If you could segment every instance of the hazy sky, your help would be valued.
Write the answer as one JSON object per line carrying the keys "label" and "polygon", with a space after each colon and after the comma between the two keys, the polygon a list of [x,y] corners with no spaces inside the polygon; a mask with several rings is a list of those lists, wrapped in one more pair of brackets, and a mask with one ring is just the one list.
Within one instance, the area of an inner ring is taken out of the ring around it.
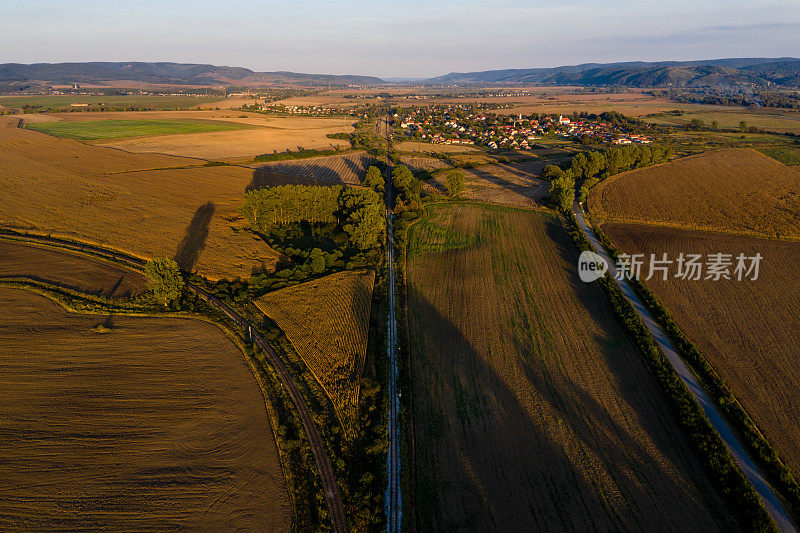
{"label": "hazy sky", "polygon": [[664,0],[480,1],[438,2],[434,0],[315,0],[274,1],[142,0],[3,0],[0,21],[0,62],[123,61],[169,61],[241,66],[263,71],[275,70],[343,74],[367,74],[388,77],[423,77],[451,72],[631,60],[704,59],[727,57],[800,56],[800,0]]}

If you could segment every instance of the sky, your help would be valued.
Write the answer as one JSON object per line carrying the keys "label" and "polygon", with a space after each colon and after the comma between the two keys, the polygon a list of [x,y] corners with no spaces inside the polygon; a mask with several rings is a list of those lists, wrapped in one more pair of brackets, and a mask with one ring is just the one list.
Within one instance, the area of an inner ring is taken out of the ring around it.
{"label": "sky", "polygon": [[728,57],[800,57],[800,7],[798,0],[625,0],[519,1],[353,0],[300,0],[275,2],[271,0],[142,0],[121,2],[117,0],[0,0],[3,6],[0,22],[0,63],[87,61],[171,61],[247,67],[259,71],[288,70],[298,72],[373,75],[383,77],[428,77],[447,73],[495,69],[545,67],[593,62],[710,59]]}

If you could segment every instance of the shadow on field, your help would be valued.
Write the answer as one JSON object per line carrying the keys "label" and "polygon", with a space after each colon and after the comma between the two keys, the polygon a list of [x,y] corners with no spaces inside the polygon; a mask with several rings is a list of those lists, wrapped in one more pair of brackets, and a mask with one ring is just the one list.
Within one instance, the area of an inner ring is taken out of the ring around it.
{"label": "shadow on field", "polygon": [[[602,503],[596,491],[574,467],[566,455],[530,416],[520,403],[516,394],[484,359],[457,327],[416,290],[409,288],[409,309],[412,337],[416,339],[417,348],[414,352],[414,391],[415,479],[416,491],[414,504],[420,531],[569,530],[580,524],[591,530],[591,517],[569,515],[585,507],[598,508]],[[427,335],[414,327],[421,323]]]}
{"label": "shadow on field", "polygon": [[[598,381],[608,379],[640,429],[639,435],[619,424],[603,404],[569,376],[588,375],[588,370],[562,368],[546,333],[520,325],[538,323],[524,318],[500,331],[472,332],[479,324],[456,325],[448,316],[455,312],[439,308],[408,279],[408,316],[412,363],[414,459],[413,468],[414,500],[408,504],[415,509],[419,531],[531,531],[659,529],[690,525],[694,517],[719,504],[703,493],[699,502],[696,478],[703,475],[698,463],[684,454],[689,449],[669,411],[663,406],[658,389],[627,339],[605,336],[586,340],[598,344],[612,375],[598,376]],[[620,332],[597,286],[580,283],[575,267],[552,275],[567,276],[586,311],[608,331]],[[577,263],[577,255],[557,221],[550,223],[548,233],[569,265]],[[515,343],[518,353],[491,352],[492,336]],[[467,280],[469,267],[466,261],[455,274]],[[642,438],[654,441],[653,451],[641,445]],[[680,500],[686,503],[681,509],[670,509]],[[524,312],[537,313],[543,309],[524,308]],[[469,338],[487,339],[476,345]]]}
{"label": "shadow on field", "polygon": [[216,208],[214,202],[208,202],[198,207],[186,230],[185,234],[174,257],[174,259],[180,268],[185,271],[191,271],[199,258],[200,255],[205,246],[209,231],[209,227]]}
{"label": "shadow on field", "polygon": [[296,175],[274,171],[268,168],[255,168],[253,172],[252,180],[245,189],[246,192],[266,187],[271,187],[283,185],[328,185],[332,183],[322,182],[318,179],[312,177],[300,175]]}

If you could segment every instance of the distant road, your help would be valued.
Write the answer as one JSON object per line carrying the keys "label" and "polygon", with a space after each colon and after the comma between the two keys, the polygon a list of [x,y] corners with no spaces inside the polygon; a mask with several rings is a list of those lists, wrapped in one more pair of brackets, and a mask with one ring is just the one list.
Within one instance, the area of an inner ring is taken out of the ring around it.
{"label": "distant road", "polygon": [[[262,349],[271,365],[276,371],[283,385],[288,392],[299,414],[306,433],[308,435],[315,461],[319,470],[333,529],[337,533],[347,533],[347,527],[341,497],[325,445],[309,412],[306,404],[290,372],[276,352],[258,332],[255,327],[224,302],[196,285],[186,282],[186,287],[226,315],[245,331],[249,332],[252,341]],[[88,244],[76,243],[68,240],[45,236],[12,234],[15,239],[31,242],[44,243],[80,252],[87,252],[123,263],[138,269],[143,268],[147,261],[123,253]]]}
{"label": "distant road", "polygon": [[677,353],[663,330],[655,321],[626,280],[616,279],[617,271],[612,261],[586,221],[579,203],[574,202],[573,211],[581,228],[588,239],[594,251],[602,257],[608,265],[608,271],[630,302],[680,377],[702,408],[710,421],[761,498],[768,512],[773,518],[782,532],[796,532],[795,528],[780,502],[747,453],[706,393],[700,386],[694,376]]}

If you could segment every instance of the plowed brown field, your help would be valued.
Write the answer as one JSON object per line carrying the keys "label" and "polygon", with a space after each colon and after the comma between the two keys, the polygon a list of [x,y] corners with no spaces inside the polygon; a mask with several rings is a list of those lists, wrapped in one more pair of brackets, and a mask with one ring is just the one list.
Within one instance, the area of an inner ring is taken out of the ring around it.
{"label": "plowed brown field", "polygon": [[604,224],[603,229],[620,249],[628,253],[665,254],[674,260],[681,253],[725,253],[763,256],[757,281],[719,280],[693,281],[676,279],[672,275],[666,282],[657,276],[645,282],[668,309],[675,320],[731,388],[735,395],[794,472],[800,472],[800,348],[798,341],[800,300],[800,244],[747,237],[729,236],[697,231],[685,231],[631,224]]}
{"label": "plowed brown field", "polygon": [[723,505],[715,494],[641,358],[615,320],[598,287],[580,282],[576,273],[577,252],[555,216],[535,212],[470,204],[439,204],[428,207],[426,216],[411,228],[408,273],[408,299],[414,410],[416,503],[421,531],[481,530],[486,531],[693,530],[710,531],[731,526]]}
{"label": "plowed brown field", "polygon": [[800,238],[800,171],[793,167],[788,167],[765,155],[751,149],[726,149],[684,158],[668,163],[622,173],[612,177],[594,187],[590,193],[589,206],[592,213],[599,221],[644,222],[693,229],[713,229],[773,237],[778,236]]}
{"label": "plowed brown field", "polygon": [[248,530],[289,531],[292,512],[261,391],[237,346],[211,324],[189,319],[115,317],[112,332],[101,334],[92,329],[105,318],[68,313],[44,297],[17,289],[0,288],[0,380],[3,384],[0,409],[0,529],[32,531],[112,530],[116,531],[171,530]]}

